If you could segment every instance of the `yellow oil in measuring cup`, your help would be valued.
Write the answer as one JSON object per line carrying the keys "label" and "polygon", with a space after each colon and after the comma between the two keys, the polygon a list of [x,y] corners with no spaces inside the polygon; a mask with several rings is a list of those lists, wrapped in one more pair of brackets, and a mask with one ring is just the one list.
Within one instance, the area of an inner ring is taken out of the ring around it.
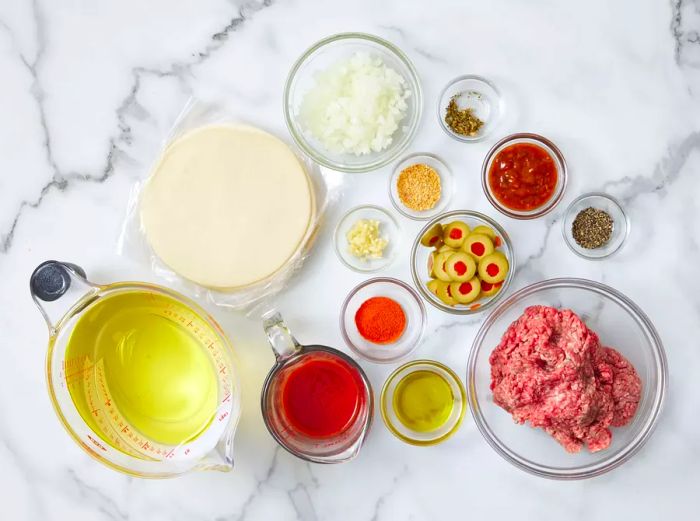
{"label": "yellow oil in measuring cup", "polygon": [[121,292],[106,296],[84,311],[79,317],[68,339],[64,364],[65,381],[74,404],[84,421],[105,442],[127,454],[158,459],[171,458],[175,451],[202,436],[212,424],[223,422],[228,414],[226,404],[232,400],[226,394],[232,385],[214,329],[184,304],[166,295],[137,290]]}

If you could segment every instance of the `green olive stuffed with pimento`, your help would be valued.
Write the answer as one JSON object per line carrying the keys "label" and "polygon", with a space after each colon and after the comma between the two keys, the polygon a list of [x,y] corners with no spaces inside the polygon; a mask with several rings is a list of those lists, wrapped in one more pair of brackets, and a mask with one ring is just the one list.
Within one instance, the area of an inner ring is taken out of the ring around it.
{"label": "green olive stuffed with pimento", "polygon": [[495,296],[501,288],[510,268],[507,257],[500,249],[502,241],[493,228],[483,225],[476,226],[472,229],[463,221],[454,221],[444,225],[436,224],[424,233],[420,241],[422,245],[433,249],[428,259],[428,275],[430,279],[426,283],[428,290],[436,296],[440,301],[449,306],[468,305],[473,309],[479,308],[479,299]]}

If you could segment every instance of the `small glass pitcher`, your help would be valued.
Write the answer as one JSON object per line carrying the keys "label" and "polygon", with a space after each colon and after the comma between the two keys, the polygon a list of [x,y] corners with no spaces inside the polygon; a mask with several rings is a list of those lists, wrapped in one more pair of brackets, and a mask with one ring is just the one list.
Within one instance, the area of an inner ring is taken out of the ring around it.
{"label": "small glass pitcher", "polygon": [[[193,470],[230,470],[233,465],[233,436],[240,414],[240,385],[236,374],[231,346],[219,325],[197,304],[178,293],[157,285],[138,282],[123,282],[101,285],[90,282],[81,268],[73,264],[48,260],[37,267],[30,278],[31,296],[48,324],[49,332],[46,375],[51,402],[62,424],[74,441],[96,460],[110,468],[139,477],[157,478],[172,477]],[[172,398],[181,424],[197,426],[196,434],[176,441],[173,416],[147,415],[147,407]],[[207,397],[205,409],[197,402],[185,409],[180,405],[193,395]],[[107,334],[101,326],[116,317],[115,308],[123,312],[123,321],[113,325]],[[184,345],[194,347],[185,358],[174,361],[173,352]],[[137,360],[144,371],[136,382],[128,364]],[[203,380],[181,378],[191,374],[191,363],[195,363]],[[170,433],[171,439],[146,434],[155,429]],[[140,319],[156,321],[153,328],[139,327]],[[161,349],[156,357],[151,347],[157,343]],[[152,336],[155,330],[167,332],[163,337]],[[206,395],[194,384],[205,384]],[[70,345],[82,345],[82,351],[75,351]],[[152,427],[150,431],[139,429],[139,425]],[[146,390],[136,395],[135,388]],[[168,374],[180,376],[167,379]],[[202,409],[208,413],[200,418]],[[104,331],[99,335],[90,331]]]}
{"label": "small glass pitcher", "polygon": [[[316,345],[301,346],[293,337],[279,313],[273,311],[264,315],[264,329],[276,358],[276,363],[266,378],[262,392],[261,401],[262,413],[267,429],[280,445],[295,456],[314,463],[339,463],[351,460],[357,455],[370,429],[374,409],[372,388],[364,372],[355,361],[340,351],[326,346]],[[356,378],[358,393],[354,414],[341,430],[331,435],[315,436],[302,432],[290,419],[285,409],[285,387],[289,377],[303,365],[318,360],[340,364]]]}

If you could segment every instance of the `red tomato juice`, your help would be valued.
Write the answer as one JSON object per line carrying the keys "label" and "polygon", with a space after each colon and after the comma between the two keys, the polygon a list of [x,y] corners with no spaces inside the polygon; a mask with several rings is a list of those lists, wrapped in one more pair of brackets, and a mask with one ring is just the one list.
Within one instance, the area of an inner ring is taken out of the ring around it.
{"label": "red tomato juice", "polygon": [[365,387],[360,373],[348,363],[342,359],[326,353],[316,353],[307,355],[300,361],[285,370],[280,389],[283,414],[291,429],[312,438],[328,438],[340,434],[352,425],[365,405]]}

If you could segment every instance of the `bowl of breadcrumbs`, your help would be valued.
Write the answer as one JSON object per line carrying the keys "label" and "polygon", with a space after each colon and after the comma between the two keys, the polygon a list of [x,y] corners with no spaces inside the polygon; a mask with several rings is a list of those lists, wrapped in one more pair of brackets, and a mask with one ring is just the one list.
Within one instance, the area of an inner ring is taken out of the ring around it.
{"label": "bowl of breadcrumbs", "polygon": [[432,154],[421,153],[411,155],[404,158],[397,164],[390,179],[390,194],[392,202],[396,209],[405,216],[417,220],[426,220],[442,212],[448,205],[453,192],[453,180],[451,171],[444,161]]}

